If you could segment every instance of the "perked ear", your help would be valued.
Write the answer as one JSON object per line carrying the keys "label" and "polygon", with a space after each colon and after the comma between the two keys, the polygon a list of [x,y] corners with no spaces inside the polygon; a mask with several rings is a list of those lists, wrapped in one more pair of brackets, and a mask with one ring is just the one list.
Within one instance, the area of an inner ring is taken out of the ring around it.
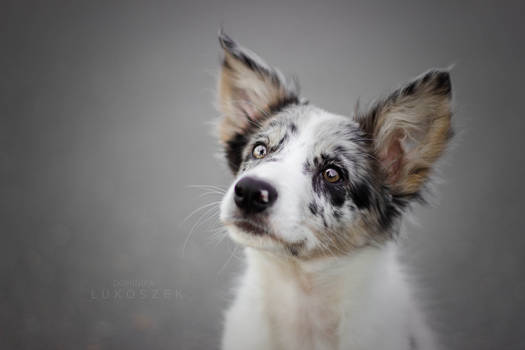
{"label": "perked ear", "polygon": [[373,141],[374,150],[385,178],[385,183],[390,189],[393,195],[410,197],[418,194],[423,185],[428,178],[432,166],[442,153],[452,135],[451,122],[451,83],[448,71],[440,70],[430,70],[403,87],[397,90],[384,100],[377,103],[368,113],[356,115],[356,119],[360,126]]}
{"label": "perked ear", "polygon": [[294,81],[288,83],[279,71],[270,67],[253,53],[241,47],[221,31],[219,35],[219,40],[224,52],[224,56],[219,83],[218,106],[222,116],[219,126],[219,133],[220,141],[225,145],[228,160],[233,171],[236,172],[240,163],[239,155],[229,148],[238,147],[237,143],[242,140],[251,129],[286,105],[298,103],[298,89]]}

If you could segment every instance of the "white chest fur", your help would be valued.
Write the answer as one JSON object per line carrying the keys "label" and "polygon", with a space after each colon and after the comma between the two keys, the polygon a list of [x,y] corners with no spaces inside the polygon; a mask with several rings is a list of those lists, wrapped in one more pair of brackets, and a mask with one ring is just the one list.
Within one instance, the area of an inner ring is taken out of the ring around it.
{"label": "white chest fur", "polygon": [[247,269],[236,292],[236,299],[226,314],[223,349],[332,349],[401,349],[405,350],[426,349],[435,349],[432,338],[416,308],[397,262],[395,244],[391,243],[381,248],[372,247],[364,248],[347,258],[333,258],[307,262],[300,262],[246,248]]}

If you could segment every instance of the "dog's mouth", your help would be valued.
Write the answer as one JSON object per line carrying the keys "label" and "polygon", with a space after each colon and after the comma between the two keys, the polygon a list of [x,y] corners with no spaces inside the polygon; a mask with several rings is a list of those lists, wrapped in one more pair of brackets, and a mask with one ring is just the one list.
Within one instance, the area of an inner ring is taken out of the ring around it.
{"label": "dog's mouth", "polygon": [[[264,240],[264,238],[268,238],[270,242],[276,243],[280,246],[285,248],[288,252],[294,256],[298,256],[300,251],[304,249],[306,242],[302,240],[298,242],[288,242],[276,235],[270,225],[264,221],[235,217],[224,223],[226,225],[230,225],[234,226],[250,236],[263,239],[263,241],[259,240],[256,241],[256,246],[261,247],[265,245],[260,246]],[[254,243],[251,239],[250,242]]]}
{"label": "dog's mouth", "polygon": [[262,222],[259,220],[252,220],[244,218],[234,218],[231,220],[231,224],[248,233],[261,236],[266,235],[270,236],[270,237],[274,236],[272,232],[266,223]]}

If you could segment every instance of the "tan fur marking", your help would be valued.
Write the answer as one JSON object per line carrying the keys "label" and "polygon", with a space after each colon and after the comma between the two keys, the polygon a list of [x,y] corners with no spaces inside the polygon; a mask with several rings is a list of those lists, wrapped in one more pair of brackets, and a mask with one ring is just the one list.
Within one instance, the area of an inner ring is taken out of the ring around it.
{"label": "tan fur marking", "polygon": [[301,260],[307,260],[327,257],[342,256],[346,256],[350,253],[370,243],[378,244],[382,244],[387,241],[389,236],[380,231],[376,213],[372,213],[368,216],[358,216],[354,224],[343,232],[333,232],[329,230],[315,229],[311,227],[312,232],[321,243],[319,247],[309,252],[307,256],[301,255]]}
{"label": "tan fur marking", "polygon": [[219,88],[218,105],[222,115],[222,119],[219,125],[219,138],[224,144],[234,137],[236,133],[241,133],[252,123],[257,124],[268,117],[271,112],[272,106],[276,106],[290,97],[290,92],[287,90],[285,82],[278,79],[280,74],[276,71],[269,72],[252,70],[243,63],[226,51],[225,52],[224,63],[221,72],[219,82]]}

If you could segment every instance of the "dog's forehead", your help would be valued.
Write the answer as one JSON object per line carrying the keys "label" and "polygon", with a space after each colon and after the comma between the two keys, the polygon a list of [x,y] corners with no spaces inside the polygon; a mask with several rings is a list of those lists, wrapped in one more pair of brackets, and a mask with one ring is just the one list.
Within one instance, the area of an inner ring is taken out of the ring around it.
{"label": "dog's forehead", "polygon": [[268,123],[267,132],[277,138],[285,137],[290,139],[293,143],[298,144],[302,147],[307,147],[311,152],[322,151],[337,147],[344,146],[351,149],[359,135],[359,127],[351,118],[327,112],[319,108],[311,106],[298,106],[285,111]]}

